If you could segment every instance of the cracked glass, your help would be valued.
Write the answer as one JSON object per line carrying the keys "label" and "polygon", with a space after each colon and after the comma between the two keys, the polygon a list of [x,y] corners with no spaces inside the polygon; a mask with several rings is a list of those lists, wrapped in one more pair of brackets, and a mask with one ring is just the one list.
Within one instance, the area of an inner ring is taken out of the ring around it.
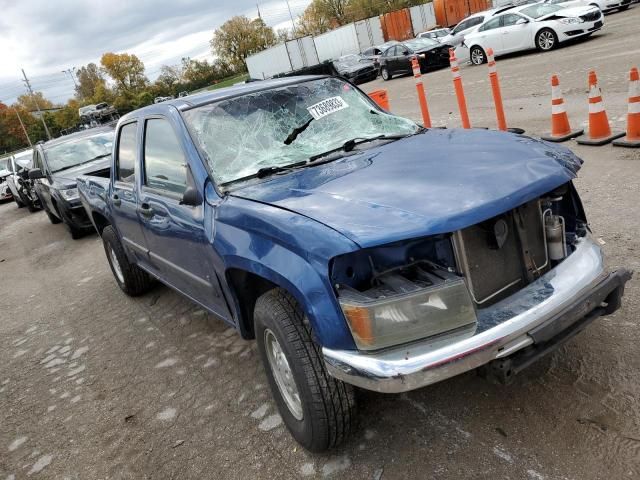
{"label": "cracked glass", "polygon": [[337,78],[323,78],[246,94],[195,108],[183,113],[184,117],[201,149],[205,153],[216,183],[223,184],[256,174],[260,168],[280,167],[307,161],[312,157],[340,147],[348,141],[366,139],[384,135],[410,135],[421,129],[413,121],[384,112],[374,107],[366,96],[349,84]]}

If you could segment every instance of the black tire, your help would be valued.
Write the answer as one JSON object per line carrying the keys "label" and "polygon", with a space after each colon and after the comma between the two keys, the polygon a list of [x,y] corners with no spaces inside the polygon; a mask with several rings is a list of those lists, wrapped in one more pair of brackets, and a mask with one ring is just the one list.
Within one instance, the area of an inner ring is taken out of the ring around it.
{"label": "black tire", "polygon": [[[137,265],[130,263],[113,227],[107,225],[102,232],[102,238],[105,251],[111,270],[118,285],[124,293],[130,296],[138,296],[147,292],[153,287],[154,281],[144,270],[140,269]],[[118,267],[114,265],[112,258],[111,251],[114,254],[119,267],[120,276],[118,273]]]}
{"label": "black tire", "polygon": [[48,218],[52,224],[58,224],[62,222],[62,220],[53,214],[46,208],[45,207],[45,212]]}
{"label": "black tire", "polygon": [[[349,436],[355,417],[355,399],[353,387],[330,376],[326,370],[319,345],[314,342],[308,320],[293,297],[281,289],[272,289],[257,299],[254,312],[255,332],[261,357],[272,393],[283,421],[296,441],[311,452],[321,452],[339,445]],[[274,335],[285,357],[298,390],[302,413],[302,419],[297,419],[287,403],[277,383],[267,350],[270,335]]]}
{"label": "black tire", "polygon": [[624,5],[623,7],[622,5],[619,9],[620,12],[624,11],[628,9],[630,5]]}
{"label": "black tire", "polygon": [[392,79],[392,75],[386,67],[382,67],[380,71],[381,76],[384,81],[388,81]]}
{"label": "black tire", "polygon": [[39,210],[41,209],[35,206],[35,205],[31,203],[27,203],[27,207],[30,213],[34,213]]}
{"label": "black tire", "polygon": [[18,208],[22,208],[26,206],[25,205],[18,197],[14,195],[13,198]]}
{"label": "black tire", "polygon": [[80,229],[65,222],[66,225],[69,231],[72,238],[72,239],[76,240],[81,238],[86,235],[87,231]]}
{"label": "black tire", "polygon": [[536,34],[535,39],[536,48],[541,51],[549,51],[553,49],[557,46],[558,42],[558,38],[556,33],[552,30],[548,28],[543,28]]}
{"label": "black tire", "polygon": [[481,47],[477,46],[473,46],[470,50],[470,60],[473,65],[479,65],[483,64],[487,62],[487,57],[484,51]]}

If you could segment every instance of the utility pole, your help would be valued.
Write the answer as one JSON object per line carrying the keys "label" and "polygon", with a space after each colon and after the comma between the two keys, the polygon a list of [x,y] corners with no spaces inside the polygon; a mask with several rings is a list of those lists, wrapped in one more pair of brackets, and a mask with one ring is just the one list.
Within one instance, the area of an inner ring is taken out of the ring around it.
{"label": "utility pole", "polygon": [[290,6],[289,1],[290,0],[286,0],[286,2],[288,9],[290,17],[292,24],[292,33],[295,32],[295,23]]}
{"label": "utility pole", "polygon": [[33,100],[35,105],[44,127],[47,136],[49,140],[51,140],[51,136],[43,115],[40,109],[36,98],[34,94],[29,81],[25,73],[24,69],[22,69],[23,76],[24,78],[24,82]]}
{"label": "utility pole", "polygon": [[259,7],[259,3],[256,3],[258,18],[262,20],[262,19]]}
{"label": "utility pole", "polygon": [[78,87],[74,73],[76,68],[77,67],[72,67],[62,71],[62,73],[67,74],[69,74],[74,84],[75,89],[77,90]]}
{"label": "utility pole", "polygon": [[26,137],[30,147],[32,147],[33,146],[27,131],[23,122],[17,109],[14,106],[14,110],[16,114],[23,131]]}

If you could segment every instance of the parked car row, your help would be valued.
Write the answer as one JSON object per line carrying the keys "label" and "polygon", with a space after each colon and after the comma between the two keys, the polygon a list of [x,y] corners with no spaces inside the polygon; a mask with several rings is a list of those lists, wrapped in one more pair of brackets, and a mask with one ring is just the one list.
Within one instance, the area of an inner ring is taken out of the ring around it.
{"label": "parked car row", "polygon": [[[261,81],[161,102],[122,116],[115,129],[95,129],[35,146],[28,175],[52,223],[63,222],[74,232],[91,224],[99,234],[116,284],[128,296],[142,295],[158,280],[181,293],[236,329],[247,340],[255,339],[273,397],[286,427],[297,441],[310,451],[323,451],[343,443],[355,426],[357,387],[384,393],[408,392],[483,366],[488,374],[505,381],[573,336],[599,317],[618,310],[630,273],[627,269],[607,270],[599,244],[594,240],[574,181],[583,161],[565,147],[512,133],[479,129],[425,129],[410,120],[386,112],[349,81],[331,76],[306,76]],[[406,42],[417,52],[424,44]]]}
{"label": "parked car row", "polygon": [[74,240],[94,230],[92,224],[80,202],[76,182],[76,176],[86,173],[109,176],[111,151],[114,129],[112,125],[84,130],[49,141],[36,144],[33,149],[11,156],[8,163],[8,189],[19,208],[25,206],[32,212],[43,209],[52,224],[64,223]]}

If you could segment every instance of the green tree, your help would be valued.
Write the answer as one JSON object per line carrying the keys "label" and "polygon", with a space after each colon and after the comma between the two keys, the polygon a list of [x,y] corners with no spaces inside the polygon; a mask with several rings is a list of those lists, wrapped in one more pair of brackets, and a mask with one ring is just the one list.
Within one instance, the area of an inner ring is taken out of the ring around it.
{"label": "green tree", "polygon": [[39,109],[44,110],[49,109],[54,107],[53,103],[44,97],[42,92],[37,91],[32,95],[27,93],[20,95],[17,99],[17,104],[22,107],[31,112],[36,111]]}
{"label": "green tree", "polygon": [[265,24],[261,18],[252,20],[244,16],[235,16],[226,22],[214,32],[213,38],[210,43],[214,54],[216,56],[226,63],[236,72],[245,71],[246,69],[245,59],[249,56],[276,44],[277,40],[273,29]]}
{"label": "green tree", "polygon": [[106,89],[106,81],[102,72],[98,66],[94,63],[90,63],[87,65],[82,67],[76,71],[76,76],[78,80],[78,84],[76,88],[76,97],[81,100],[85,100],[92,99],[96,94],[97,90],[101,87]]}
{"label": "green tree", "polygon": [[102,55],[101,60],[101,64],[104,70],[114,81],[118,90],[122,92],[132,93],[136,93],[145,88],[148,84],[148,80],[145,75],[145,68],[143,63],[136,55],[127,53],[117,54],[109,52]]}

